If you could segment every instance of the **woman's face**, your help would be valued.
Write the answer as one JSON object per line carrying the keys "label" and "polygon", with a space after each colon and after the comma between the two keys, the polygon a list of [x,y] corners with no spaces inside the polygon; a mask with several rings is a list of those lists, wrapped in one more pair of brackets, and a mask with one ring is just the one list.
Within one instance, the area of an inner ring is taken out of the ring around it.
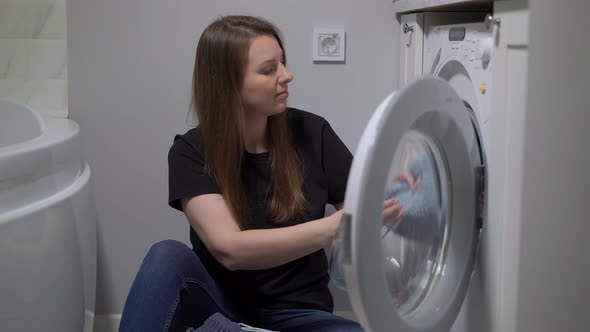
{"label": "woman's face", "polygon": [[248,56],[248,60],[240,93],[243,107],[247,113],[269,116],[282,112],[286,109],[288,96],[289,96],[287,85],[293,80],[293,76],[289,70],[284,66],[284,55],[278,43],[274,37],[265,35],[251,39]]}

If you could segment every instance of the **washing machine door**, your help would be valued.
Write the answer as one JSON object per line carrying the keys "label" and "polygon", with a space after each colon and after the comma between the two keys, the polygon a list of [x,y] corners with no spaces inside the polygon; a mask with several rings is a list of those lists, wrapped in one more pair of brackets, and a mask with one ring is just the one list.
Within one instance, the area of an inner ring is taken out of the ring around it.
{"label": "washing machine door", "polygon": [[[462,100],[448,83],[436,77],[422,77],[386,98],[375,111],[362,136],[350,173],[346,193],[342,227],[336,241],[347,288],[355,313],[365,329],[372,332],[391,331],[407,332],[422,331],[448,331],[456,318],[467,290],[478,248],[481,225],[483,163],[476,127]],[[395,215],[384,218],[384,200],[391,198],[397,200],[404,208],[401,218]],[[417,186],[409,186],[415,181]]]}

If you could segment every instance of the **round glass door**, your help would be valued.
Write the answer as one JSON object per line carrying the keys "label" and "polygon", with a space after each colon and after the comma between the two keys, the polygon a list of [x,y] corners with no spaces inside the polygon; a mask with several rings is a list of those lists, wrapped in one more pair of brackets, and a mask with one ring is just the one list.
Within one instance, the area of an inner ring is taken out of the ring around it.
{"label": "round glass door", "polygon": [[384,199],[395,200],[394,212],[384,214],[381,238],[384,263],[384,271],[390,295],[400,315],[409,319],[419,310],[442,271],[448,210],[447,191],[448,177],[443,155],[432,138],[417,130],[410,130],[403,135],[392,160],[385,187]]}
{"label": "round glass door", "polygon": [[461,99],[447,82],[435,77],[421,77],[398,92],[390,95],[377,108],[364,131],[355,155],[348,181],[341,230],[332,251],[331,275],[337,286],[345,287],[356,315],[366,331],[433,332],[447,332],[454,322],[463,301],[473,269],[479,240],[478,222],[481,173],[481,159],[473,148],[477,143],[477,136],[470,115]]}

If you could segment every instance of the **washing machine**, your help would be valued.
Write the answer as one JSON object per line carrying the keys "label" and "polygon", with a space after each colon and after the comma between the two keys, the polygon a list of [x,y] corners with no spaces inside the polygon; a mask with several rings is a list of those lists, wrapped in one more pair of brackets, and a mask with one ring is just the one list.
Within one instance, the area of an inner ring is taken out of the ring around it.
{"label": "washing machine", "polygon": [[[348,181],[342,226],[332,248],[331,274],[336,284],[346,289],[356,316],[367,331],[430,332],[489,331],[488,300],[486,293],[486,274],[481,254],[486,242],[482,240],[487,220],[486,199],[488,153],[491,143],[491,73],[493,66],[491,16],[484,13],[423,13],[423,51],[415,62],[422,62],[422,75],[387,96],[373,113],[358,145]],[[384,199],[394,198],[404,205],[404,212],[400,220],[383,220]]]}

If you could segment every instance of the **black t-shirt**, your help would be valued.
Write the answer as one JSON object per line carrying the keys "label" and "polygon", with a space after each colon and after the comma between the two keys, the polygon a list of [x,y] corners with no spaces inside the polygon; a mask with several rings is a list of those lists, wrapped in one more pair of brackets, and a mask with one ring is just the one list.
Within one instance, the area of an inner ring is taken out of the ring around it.
{"label": "black t-shirt", "polygon": [[[269,184],[269,153],[252,154],[245,152],[243,164],[245,190],[251,202],[255,228],[272,228],[289,226],[324,217],[326,204],[337,204],[343,202],[352,155],[325,119],[319,116],[293,108],[287,108],[288,124],[292,131],[293,142],[302,163],[304,178],[303,190],[310,207],[305,213],[302,221],[291,220],[277,225],[265,217],[266,194]],[[230,293],[261,307],[278,309],[305,308],[332,311],[333,303],[328,287],[329,280],[327,259],[323,249],[285,264],[265,270],[229,271],[217,262],[191,227],[190,238],[193,248],[211,275]],[[169,153],[169,206],[182,211],[180,199],[220,192],[215,180],[205,173],[204,147],[199,126],[182,135],[177,135]]]}

